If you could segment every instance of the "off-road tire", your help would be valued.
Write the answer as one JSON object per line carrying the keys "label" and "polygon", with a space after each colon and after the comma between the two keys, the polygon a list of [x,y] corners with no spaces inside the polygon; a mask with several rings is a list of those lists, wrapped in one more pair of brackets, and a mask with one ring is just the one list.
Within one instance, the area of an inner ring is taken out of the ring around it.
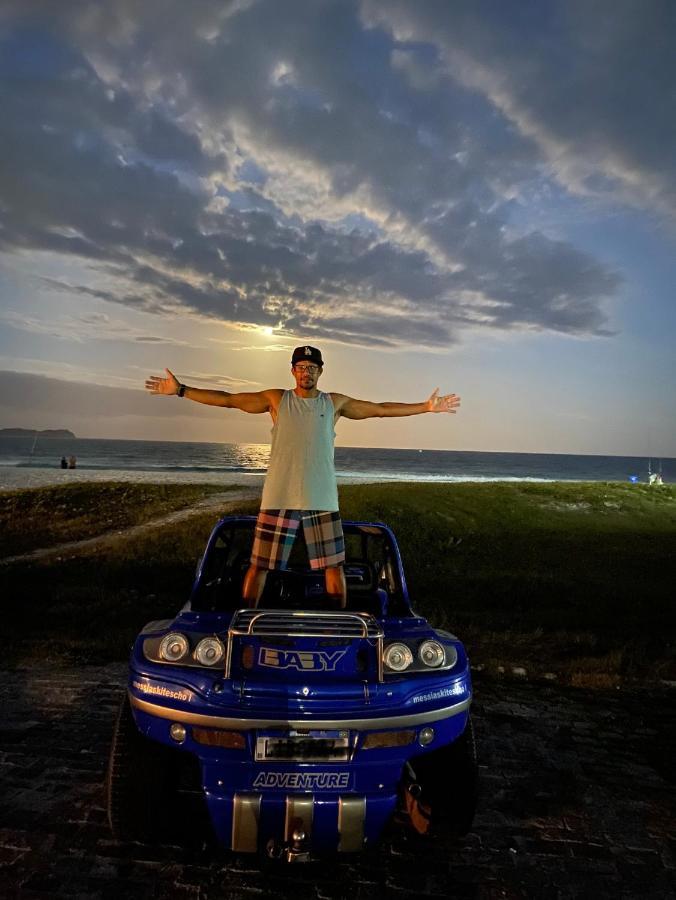
{"label": "off-road tire", "polygon": [[415,779],[421,787],[420,800],[431,808],[431,825],[433,830],[450,830],[454,835],[461,836],[470,831],[476,810],[478,797],[478,769],[476,747],[472,718],[468,717],[467,725],[462,735],[451,744],[421,756],[412,761]]}
{"label": "off-road tire", "polygon": [[203,803],[200,784],[192,793],[197,795],[197,810],[188,810],[186,801],[188,794],[180,788],[186,783],[186,772],[195,761],[189,755],[165,746],[144,736],[139,732],[133,717],[128,697],[125,695],[120,707],[114,730],[106,782],[106,793],[108,820],[113,834],[119,840],[131,840],[150,843],[177,839],[182,842],[182,834],[189,818],[192,824],[191,835],[196,838],[204,824]]}

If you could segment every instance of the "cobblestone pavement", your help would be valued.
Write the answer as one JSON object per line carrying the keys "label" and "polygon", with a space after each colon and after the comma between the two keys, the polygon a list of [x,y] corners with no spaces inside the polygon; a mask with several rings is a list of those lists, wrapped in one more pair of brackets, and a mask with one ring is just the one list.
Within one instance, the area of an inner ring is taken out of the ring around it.
{"label": "cobblestone pavement", "polygon": [[4,672],[1,679],[0,764],[0,893],[3,897],[156,898],[259,898],[280,897],[362,900],[369,897],[550,898],[676,897],[676,790],[673,761],[676,757],[676,711],[669,690],[602,693],[522,683],[477,682],[474,711],[482,774],[482,798],[473,832],[456,844],[443,837],[428,840],[400,837],[357,859],[265,870],[246,857],[235,858],[214,849],[191,850],[118,843],[110,837],[105,817],[102,785],[115,711],[123,691],[124,665],[74,670]]}

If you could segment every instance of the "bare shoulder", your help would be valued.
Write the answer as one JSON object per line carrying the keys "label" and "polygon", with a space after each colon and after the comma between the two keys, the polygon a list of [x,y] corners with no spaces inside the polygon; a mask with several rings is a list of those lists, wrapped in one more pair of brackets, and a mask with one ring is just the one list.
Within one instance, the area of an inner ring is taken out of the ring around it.
{"label": "bare shoulder", "polygon": [[339,413],[345,405],[351,398],[346,395],[336,392],[330,392],[329,395],[333,403],[335,412]]}
{"label": "bare shoulder", "polygon": [[264,389],[261,393],[267,397],[270,404],[272,408],[277,409],[281,400],[281,398],[284,392],[284,389],[278,388],[271,388],[267,389]]}

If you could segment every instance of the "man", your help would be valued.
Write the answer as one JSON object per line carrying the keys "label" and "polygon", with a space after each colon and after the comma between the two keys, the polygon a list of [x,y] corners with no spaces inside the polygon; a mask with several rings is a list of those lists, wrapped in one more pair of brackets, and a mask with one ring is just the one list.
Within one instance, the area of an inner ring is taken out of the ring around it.
{"label": "man", "polygon": [[425,413],[456,413],[461,398],[454,394],[438,397],[438,389],[423,403],[377,403],[355,399],[336,392],[324,393],[316,388],[324,366],[321,351],[307,344],[293,350],[291,369],[296,385],[293,390],[274,388],[258,392],[236,393],[195,388],[180,383],[168,368],[167,377],[151,376],[146,382],[146,388],[156,395],[176,395],[204,404],[238,409],[250,413],[269,413],[273,421],[273,435],[269,465],[265,481],[249,568],[243,583],[243,597],[252,608],[258,605],[269,569],[286,568],[295,536],[302,523],[311,568],[325,571],[326,592],[344,609],[346,601],[346,586],[343,566],[345,555],[334,465],[334,426],[339,417],[354,419],[409,416]]}

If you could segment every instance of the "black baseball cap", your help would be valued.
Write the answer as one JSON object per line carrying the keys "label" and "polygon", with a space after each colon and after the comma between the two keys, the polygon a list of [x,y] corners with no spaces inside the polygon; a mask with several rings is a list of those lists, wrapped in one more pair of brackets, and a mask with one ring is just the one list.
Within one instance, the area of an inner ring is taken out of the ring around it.
{"label": "black baseball cap", "polygon": [[324,365],[320,350],[314,347],[307,345],[304,346],[296,347],[293,352],[291,363],[293,367],[297,362],[305,360],[313,363],[321,367]]}

